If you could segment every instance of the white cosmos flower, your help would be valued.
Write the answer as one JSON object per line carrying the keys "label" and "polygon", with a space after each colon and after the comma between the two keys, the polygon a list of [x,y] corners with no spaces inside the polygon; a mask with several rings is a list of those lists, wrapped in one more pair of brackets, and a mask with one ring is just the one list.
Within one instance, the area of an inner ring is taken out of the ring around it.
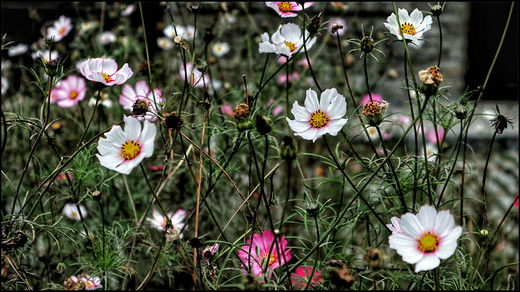
{"label": "white cosmos flower", "polygon": [[[184,225],[183,221],[184,221],[186,215],[186,211],[182,209],[178,209],[175,213],[171,212],[167,214],[171,221],[174,230],[178,232],[182,229]],[[151,222],[151,226],[161,231],[163,231],[167,223],[167,219],[166,216],[161,215],[160,212],[153,208],[152,214],[153,218],[147,218],[147,221]],[[180,234],[178,238],[182,238],[182,234]],[[171,231],[171,227],[167,232],[170,233]]]}
{"label": "white cosmos flower", "polygon": [[[409,40],[413,43],[419,48],[423,45],[423,40],[421,40],[423,33],[431,29],[432,19],[429,15],[423,18],[423,14],[417,8],[409,15],[407,9],[398,9],[399,19],[400,24],[406,40]],[[384,25],[389,29],[390,33],[394,34],[399,40],[403,40],[402,39],[399,26],[396,15],[393,12],[387,19]]]}
{"label": "white cosmos flower", "polygon": [[126,62],[123,67],[118,70],[118,66],[115,60],[111,59],[97,58],[91,58],[79,64],[79,70],[82,75],[89,80],[95,82],[99,82],[107,86],[120,85],[126,82],[133,74],[133,72]]}
{"label": "white cosmos flower", "polygon": [[230,51],[230,47],[228,43],[224,42],[216,42],[212,47],[212,51],[216,58],[217,57],[221,57],[226,54]]}
{"label": "white cosmos flower", "polygon": [[347,105],[344,96],[338,93],[336,88],[324,90],[318,102],[317,93],[311,89],[306,90],[306,98],[304,102],[305,107],[300,106],[296,100],[291,111],[296,120],[290,120],[287,116],[286,119],[295,135],[300,136],[305,139],[315,141],[322,136],[327,133],[335,137],[348,120],[342,117],[346,114],[346,109]]}
{"label": "white cosmos flower", "polygon": [[416,264],[415,268],[415,272],[431,270],[439,266],[441,259],[446,259],[453,255],[457,246],[457,239],[462,235],[462,227],[455,225],[454,217],[450,214],[449,210],[443,210],[438,212],[434,207],[427,205],[423,205],[419,210],[417,214],[407,213],[402,216],[397,224],[401,232],[396,232],[389,236],[389,244],[390,248],[395,249],[405,262],[412,264]]}
{"label": "white cosmos flower", "polygon": [[156,135],[156,126],[147,120],[143,121],[145,126],[141,127],[141,122],[135,118],[130,116],[124,116],[125,127],[124,132],[119,125],[113,126],[111,130],[105,134],[106,138],[100,138],[97,147],[99,154],[96,154],[99,160],[101,165],[107,168],[127,175],[145,158],[152,156],[154,148],[154,139]]}
{"label": "white cosmos flower", "polygon": [[[278,31],[273,34],[270,42],[268,33],[261,34],[262,43],[259,44],[259,53],[272,53],[281,54],[286,56],[291,57],[293,53],[299,50],[303,45],[304,38],[302,36],[301,32],[301,28],[297,25],[293,23],[288,23],[281,26]],[[316,37],[309,38],[309,32],[305,29],[306,47],[308,51],[316,41]]]}
{"label": "white cosmos flower", "polygon": [[173,48],[174,46],[173,41],[166,37],[161,37],[157,38],[157,43],[160,48],[166,51],[167,51]]}
{"label": "white cosmos flower", "polygon": [[21,43],[9,48],[8,51],[8,56],[11,57],[12,57],[23,54],[27,52],[29,47],[27,44],[23,44]]}
{"label": "white cosmos flower", "polygon": [[47,33],[46,37],[50,39],[51,38],[53,38],[55,42],[57,42],[63,39],[71,31],[73,27],[71,23],[71,19],[63,15],[59,17],[59,19],[54,22],[53,26],[48,27],[47,29]]}
{"label": "white cosmos flower", "polygon": [[179,36],[187,40],[192,40],[194,37],[195,31],[195,27],[190,25],[186,26],[186,27],[178,25],[175,26],[175,27],[171,24],[164,28],[163,32],[166,37],[173,39],[174,37]]}
{"label": "white cosmos flower", "polygon": [[[81,217],[78,211],[78,206],[77,208],[76,204],[70,203],[66,203],[68,204],[65,204],[62,211],[64,215],[71,219],[76,220],[81,220]],[[79,205],[79,208],[81,212],[81,215],[85,218],[87,214],[87,210],[86,209],[83,205]]]}

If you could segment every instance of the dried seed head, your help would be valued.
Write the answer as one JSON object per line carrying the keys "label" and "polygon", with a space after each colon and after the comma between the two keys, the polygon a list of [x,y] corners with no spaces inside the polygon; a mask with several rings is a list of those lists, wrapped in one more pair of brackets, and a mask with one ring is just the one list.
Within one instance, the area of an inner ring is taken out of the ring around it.
{"label": "dried seed head", "polygon": [[183,122],[182,115],[177,115],[175,111],[171,113],[165,113],[164,115],[164,119],[161,123],[164,127],[169,129],[178,130],[183,127]]}
{"label": "dried seed head", "polygon": [[335,23],[332,25],[331,32],[333,34],[334,34],[339,30],[343,29],[344,27],[344,26],[340,24]]}
{"label": "dried seed head", "polygon": [[502,134],[505,128],[506,130],[508,125],[513,123],[511,121],[512,119],[500,114],[500,112],[497,104],[496,106],[497,112],[497,116],[489,121],[492,123],[492,128],[494,128],[497,134]]}
{"label": "dried seed head", "polygon": [[317,33],[320,27],[320,19],[319,15],[316,15],[311,18],[310,23],[308,27],[308,30],[310,34],[314,34]]}
{"label": "dried seed head", "polygon": [[248,117],[249,115],[249,106],[246,104],[242,103],[242,104],[237,105],[234,110],[234,114],[235,118],[242,117]]}
{"label": "dried seed head", "polygon": [[330,260],[325,263],[328,267],[328,272],[326,275],[329,279],[331,283],[335,286],[335,288],[339,290],[343,290],[351,288],[355,281],[355,277],[352,272],[352,270],[347,267],[341,260]]}
{"label": "dried seed head", "polygon": [[130,115],[136,115],[143,116],[148,112],[149,106],[149,101],[146,99],[139,99],[133,104],[132,108],[132,112],[131,110]]}
{"label": "dried seed head", "polygon": [[426,85],[433,85],[437,87],[439,84],[443,82],[443,77],[441,73],[440,72],[439,67],[435,66],[431,66],[418,72],[420,80]]}
{"label": "dried seed head", "polygon": [[377,248],[369,248],[366,253],[364,258],[365,264],[366,265],[370,267],[374,270],[379,270],[383,267],[384,261],[384,255],[383,251]]}

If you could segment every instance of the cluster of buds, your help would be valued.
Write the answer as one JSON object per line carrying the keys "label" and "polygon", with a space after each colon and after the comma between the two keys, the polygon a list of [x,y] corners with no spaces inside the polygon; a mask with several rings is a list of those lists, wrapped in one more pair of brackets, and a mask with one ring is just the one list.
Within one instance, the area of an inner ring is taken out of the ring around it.
{"label": "cluster of buds", "polygon": [[370,101],[366,102],[363,108],[363,112],[362,112],[366,117],[370,126],[374,126],[375,127],[382,123],[384,110],[388,108],[389,104],[389,103],[383,100],[379,101],[373,100],[375,101]]}
{"label": "cluster of buds", "polygon": [[430,96],[436,93],[439,85],[443,82],[443,77],[440,72],[439,67],[435,66],[431,66],[418,72],[419,78],[423,83],[421,90],[426,96]]}
{"label": "cluster of buds", "polygon": [[252,129],[254,127],[254,123],[251,118],[250,115],[249,107],[246,103],[242,103],[238,105],[237,105],[234,110],[235,123],[238,131],[241,132]]}

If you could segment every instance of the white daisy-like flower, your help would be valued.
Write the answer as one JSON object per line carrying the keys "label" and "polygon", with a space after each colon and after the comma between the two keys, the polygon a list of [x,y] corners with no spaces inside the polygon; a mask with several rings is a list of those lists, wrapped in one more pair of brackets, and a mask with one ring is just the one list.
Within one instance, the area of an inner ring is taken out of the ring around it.
{"label": "white daisy-like flower", "polygon": [[73,27],[71,23],[71,19],[70,18],[63,15],[59,17],[59,19],[54,22],[53,26],[48,27],[47,30],[47,38],[53,38],[55,42],[57,42],[63,39],[71,31]]}
{"label": "white daisy-like flower", "polygon": [[305,139],[315,141],[322,136],[327,133],[335,137],[346,123],[348,119],[342,118],[346,115],[347,105],[344,96],[338,93],[336,88],[324,90],[318,102],[317,93],[311,89],[306,90],[306,98],[304,102],[305,107],[300,106],[296,100],[291,111],[296,120],[291,120],[286,116],[286,120],[296,136],[300,136]]}
{"label": "white daisy-like flower", "polygon": [[[278,31],[273,34],[270,42],[268,33],[261,34],[262,43],[259,44],[259,53],[272,53],[281,54],[286,56],[291,57],[293,53],[299,50],[303,45],[304,38],[301,33],[301,28],[297,25],[293,23],[288,23],[281,26]],[[309,31],[305,30],[306,47],[308,51],[313,45],[316,41],[316,37],[309,38]]]}
{"label": "white daisy-like flower", "polygon": [[[186,27],[178,25],[175,26],[175,27],[171,24],[164,28],[163,32],[166,37],[173,39],[174,37],[179,36],[187,40],[191,40],[194,38],[195,32],[195,27],[190,25],[186,26]],[[174,32],[176,31],[177,33]]]}
{"label": "white daisy-like flower", "polygon": [[103,45],[107,45],[113,43],[117,40],[116,34],[110,31],[106,31],[102,33],[98,36],[98,38],[99,42]]}
{"label": "white daisy-like flower", "polygon": [[221,57],[226,54],[230,51],[230,47],[228,43],[224,42],[216,42],[212,47],[212,51],[216,58],[217,57]]}
{"label": "white daisy-like flower", "polygon": [[100,138],[97,147],[99,154],[96,154],[99,160],[101,165],[107,168],[127,175],[145,158],[152,156],[154,149],[154,141],[156,134],[156,126],[147,120],[143,121],[145,126],[141,127],[141,122],[135,118],[130,116],[124,116],[125,127],[124,132],[119,125],[113,126],[111,130],[105,134],[106,138]]}
{"label": "white daisy-like flower", "polygon": [[[407,9],[398,9],[399,19],[400,26],[406,40],[409,40],[419,48],[423,45],[423,40],[421,40],[423,33],[431,29],[432,17],[428,15],[429,16],[424,17],[422,13],[417,8],[409,15]],[[402,40],[400,29],[396,16],[393,12],[387,19],[385,25],[389,29],[390,33],[394,34],[399,40]]]}
{"label": "white daisy-like flower", "polygon": [[115,60],[111,59],[97,58],[91,58],[79,64],[79,70],[82,75],[89,80],[95,82],[99,82],[107,86],[120,85],[126,82],[133,74],[133,72],[126,62],[123,67],[118,70],[118,66]]}
{"label": "white daisy-like flower", "polygon": [[389,244],[390,248],[395,249],[405,262],[412,264],[416,264],[415,268],[415,272],[425,271],[434,269],[440,265],[440,259],[446,259],[453,255],[457,246],[457,239],[462,235],[462,227],[455,225],[454,217],[450,214],[449,210],[443,210],[438,212],[434,207],[427,205],[423,205],[419,210],[417,214],[407,213],[403,215],[398,223],[401,232],[396,232],[389,236]]}
{"label": "white daisy-like flower", "polygon": [[[186,211],[182,209],[178,209],[175,213],[171,212],[166,215],[170,218],[172,225],[174,234],[176,230],[177,234],[184,226],[183,220],[184,221],[186,215]],[[149,221],[153,227],[161,231],[163,231],[167,223],[167,217],[160,214],[160,212],[153,208],[152,214],[153,218],[147,218],[147,221]],[[166,232],[170,233],[172,232],[171,228]],[[180,234],[178,238],[182,238],[182,234]]]}
{"label": "white daisy-like flower", "polygon": [[164,50],[167,51],[173,48],[174,46],[173,41],[170,39],[166,37],[161,37],[157,38],[157,43],[158,47],[159,47]]}
{"label": "white daisy-like flower", "polygon": [[55,50],[51,51],[49,55],[49,50],[44,50],[46,51],[37,51],[31,54],[32,59],[35,60],[39,58],[42,58],[44,63],[46,63],[50,61],[51,60],[57,60],[58,56],[59,58],[59,53]]}
{"label": "white daisy-like flower", "polygon": [[101,283],[101,279],[98,277],[92,277],[87,274],[86,274],[79,280],[82,281],[85,285],[85,290],[94,290],[103,287]]}
{"label": "white daisy-like flower", "polygon": [[[78,206],[77,208],[76,204],[70,203],[68,203],[64,205],[62,212],[64,215],[71,219],[80,221],[81,217],[78,211]],[[87,210],[86,209],[83,205],[79,205],[79,208],[81,212],[81,215],[85,218],[87,214]]]}
{"label": "white daisy-like flower", "polygon": [[23,54],[27,52],[29,47],[27,44],[23,44],[21,43],[9,48],[8,51],[8,56],[11,57],[12,57]]}

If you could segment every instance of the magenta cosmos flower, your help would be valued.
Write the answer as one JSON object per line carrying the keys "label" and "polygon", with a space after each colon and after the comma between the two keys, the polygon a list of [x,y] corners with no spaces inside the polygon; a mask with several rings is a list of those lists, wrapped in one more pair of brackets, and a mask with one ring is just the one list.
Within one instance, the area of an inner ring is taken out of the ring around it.
{"label": "magenta cosmos flower", "polygon": [[254,234],[252,241],[251,238],[247,241],[247,244],[241,247],[238,253],[240,258],[248,267],[241,266],[245,273],[247,273],[249,267],[253,274],[259,277],[266,275],[270,278],[274,269],[282,265],[285,265],[291,258],[290,249],[287,249],[287,242],[284,235],[275,242],[273,232],[265,230],[267,231],[263,231],[262,235]]}
{"label": "magenta cosmos flower", "polygon": [[438,211],[433,206],[425,205],[419,209],[418,214],[406,213],[398,220],[392,217],[392,235],[389,236],[389,244],[390,248],[395,249],[405,262],[412,264],[416,264],[415,268],[415,272],[425,271],[434,269],[440,265],[440,259],[446,259],[453,255],[457,246],[457,241],[462,232],[462,227],[455,225],[454,218],[448,210]]}
{"label": "magenta cosmos flower", "polygon": [[84,99],[87,90],[85,82],[83,78],[71,75],[66,79],[60,81],[55,88],[51,91],[51,101],[52,99],[61,107],[72,107],[78,104],[79,101]]}
{"label": "magenta cosmos flower", "polygon": [[71,31],[73,27],[71,23],[71,19],[62,15],[59,19],[54,22],[53,26],[48,27],[47,30],[47,38],[53,38],[55,42],[57,42],[63,39]]}
{"label": "magenta cosmos flower", "polygon": [[127,84],[125,85],[119,98],[119,102],[125,110],[132,110],[133,106],[137,100],[144,100],[148,105],[148,111],[143,118],[143,116],[136,116],[137,119],[141,121],[145,119],[153,122],[157,120],[157,113],[164,108],[166,101],[162,96],[162,91],[159,89],[155,89],[151,91],[146,81],[138,81],[135,86],[135,89],[131,86]]}
{"label": "magenta cosmos flower", "polygon": [[99,160],[101,165],[107,168],[127,175],[145,158],[152,156],[154,148],[154,141],[157,131],[155,125],[145,119],[143,128],[140,121],[130,116],[124,116],[125,127],[124,132],[119,125],[113,126],[111,130],[105,134],[106,138],[100,138],[97,147],[99,154],[96,154]]}
{"label": "magenta cosmos flower", "polygon": [[[301,11],[302,9],[302,5],[297,2],[265,2],[266,5],[276,11],[282,18],[291,17],[295,17],[298,15],[292,12],[294,11]],[[313,2],[306,2],[305,1],[304,6],[305,9],[313,5]]]}
{"label": "magenta cosmos flower", "polygon": [[327,133],[335,137],[348,120],[342,117],[346,114],[347,106],[344,96],[338,93],[336,89],[332,88],[322,92],[320,100],[318,102],[317,93],[309,88],[306,93],[306,98],[304,102],[305,107],[300,106],[296,100],[291,111],[296,120],[290,120],[287,116],[286,119],[295,136],[300,136],[305,139],[315,141],[322,136]]}
{"label": "magenta cosmos flower", "polygon": [[[379,103],[383,100],[381,95],[379,94],[372,93],[371,96],[372,96],[372,100],[373,102],[377,102]],[[370,96],[371,95],[367,94],[362,98],[361,102],[361,106],[364,107],[365,104],[370,101]]]}
{"label": "magenta cosmos flower", "polygon": [[[292,284],[295,288],[300,289],[306,287],[309,281],[309,278],[311,275],[313,268],[312,266],[308,266],[306,267],[299,267],[294,271],[296,272],[291,275],[291,280]],[[320,272],[316,270],[313,275],[314,276],[310,279],[311,283],[309,286],[310,288],[317,287],[322,281],[323,280]]]}
{"label": "magenta cosmos flower", "polygon": [[83,62],[79,66],[79,70],[82,75],[90,81],[99,82],[107,86],[120,85],[126,82],[133,74],[133,72],[130,68],[126,62],[122,68],[118,70],[118,66],[114,59],[95,58],[91,58]]}

